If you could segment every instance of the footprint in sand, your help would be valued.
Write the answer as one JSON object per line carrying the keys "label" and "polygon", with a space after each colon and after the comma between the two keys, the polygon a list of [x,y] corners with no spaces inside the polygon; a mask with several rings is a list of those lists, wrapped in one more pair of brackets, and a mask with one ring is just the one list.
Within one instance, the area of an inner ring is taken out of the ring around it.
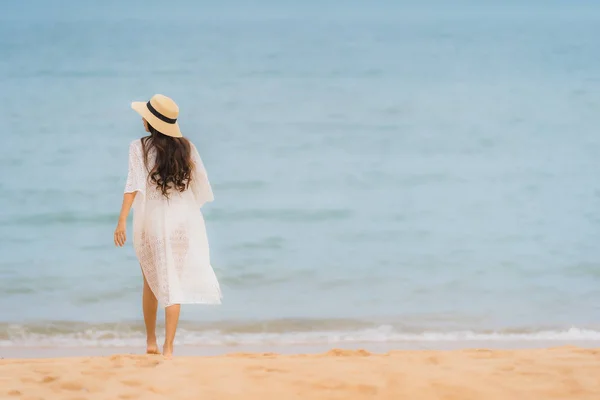
{"label": "footprint in sand", "polygon": [[154,386],[150,386],[149,388],[148,386],[148,390],[153,393],[158,394],[165,394],[165,391],[159,388]]}
{"label": "footprint in sand", "polygon": [[136,362],[136,366],[149,368],[154,367],[155,367],[161,363],[161,361],[156,359],[141,359]]}
{"label": "footprint in sand", "polygon": [[61,384],[60,388],[64,390],[76,391],[80,391],[86,389],[80,383],[71,381],[69,382],[65,382]]}
{"label": "footprint in sand", "polygon": [[440,358],[435,356],[430,356],[426,358],[427,363],[433,365],[439,365],[440,363]]}
{"label": "footprint in sand", "polygon": [[373,355],[369,352],[363,349],[354,350],[338,349],[333,349],[325,353],[325,356],[338,357],[349,357],[358,356],[365,357]]}
{"label": "footprint in sand", "polygon": [[127,386],[132,387],[137,387],[142,385],[142,383],[141,381],[133,380],[125,380],[121,381],[121,383]]}
{"label": "footprint in sand", "polygon": [[42,379],[42,383],[50,383],[55,381],[58,380],[58,377],[48,375],[50,376],[46,376]]}

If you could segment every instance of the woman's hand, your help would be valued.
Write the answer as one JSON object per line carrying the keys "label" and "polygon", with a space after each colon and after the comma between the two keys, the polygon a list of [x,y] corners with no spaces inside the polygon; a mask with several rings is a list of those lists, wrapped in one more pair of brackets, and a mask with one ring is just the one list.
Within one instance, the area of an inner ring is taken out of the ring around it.
{"label": "woman's hand", "polygon": [[134,201],[137,192],[127,192],[129,193],[124,193],[122,206],[118,221],[117,227],[114,233],[114,242],[117,247],[123,247],[126,241],[126,224],[128,215]]}
{"label": "woman's hand", "polygon": [[117,247],[123,247],[126,241],[126,221],[119,221],[114,233],[114,242]]}

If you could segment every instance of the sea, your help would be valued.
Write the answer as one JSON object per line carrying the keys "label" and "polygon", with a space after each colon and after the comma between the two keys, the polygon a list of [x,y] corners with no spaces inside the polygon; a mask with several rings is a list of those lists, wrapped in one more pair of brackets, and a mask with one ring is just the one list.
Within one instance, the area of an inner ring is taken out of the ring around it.
{"label": "sea", "polygon": [[410,347],[411,343],[526,342],[600,343],[600,5],[595,1],[495,1],[223,0],[217,1],[21,0],[3,4],[0,19],[0,348],[144,346],[145,339],[141,308],[142,277],[131,243],[115,249],[113,238],[125,184],[129,143],[145,134],[139,116],[129,108],[132,101],[146,101],[156,92],[172,97],[179,105],[181,131],[199,147],[216,199],[203,207],[214,269],[223,289],[221,306],[184,305],[176,343],[189,346],[210,347],[315,345]]}

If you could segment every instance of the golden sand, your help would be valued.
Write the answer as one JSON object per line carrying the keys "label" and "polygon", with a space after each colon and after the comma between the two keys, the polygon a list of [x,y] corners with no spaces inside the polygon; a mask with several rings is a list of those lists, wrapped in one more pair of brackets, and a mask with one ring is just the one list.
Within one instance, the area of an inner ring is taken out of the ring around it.
{"label": "golden sand", "polygon": [[115,355],[108,357],[0,360],[0,399],[51,400],[138,399],[142,400],[165,399],[215,400],[236,399],[253,400],[332,399],[355,400],[359,399],[422,400],[442,399],[449,400],[496,400],[600,399],[600,350],[571,347],[549,349],[517,350],[394,351],[383,354],[372,354],[363,350],[332,350],[323,354],[280,355],[272,353],[241,353],[209,357],[176,357],[168,362],[160,356],[132,355]]}

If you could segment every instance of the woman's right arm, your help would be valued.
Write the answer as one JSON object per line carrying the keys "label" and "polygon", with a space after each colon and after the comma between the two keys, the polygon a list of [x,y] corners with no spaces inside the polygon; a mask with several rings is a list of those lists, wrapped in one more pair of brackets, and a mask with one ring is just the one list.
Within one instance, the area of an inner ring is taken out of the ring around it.
{"label": "woman's right arm", "polygon": [[123,200],[117,226],[114,233],[114,241],[116,246],[121,247],[125,245],[126,239],[126,229],[127,219],[131,208],[135,198],[137,192],[131,192],[129,193],[124,193]]}
{"label": "woman's right arm", "polygon": [[116,246],[121,247],[126,243],[126,229],[127,219],[138,191],[144,193],[145,191],[145,184],[144,165],[137,142],[132,142],[129,149],[128,173],[125,187],[125,191],[117,224],[114,234],[114,242]]}

